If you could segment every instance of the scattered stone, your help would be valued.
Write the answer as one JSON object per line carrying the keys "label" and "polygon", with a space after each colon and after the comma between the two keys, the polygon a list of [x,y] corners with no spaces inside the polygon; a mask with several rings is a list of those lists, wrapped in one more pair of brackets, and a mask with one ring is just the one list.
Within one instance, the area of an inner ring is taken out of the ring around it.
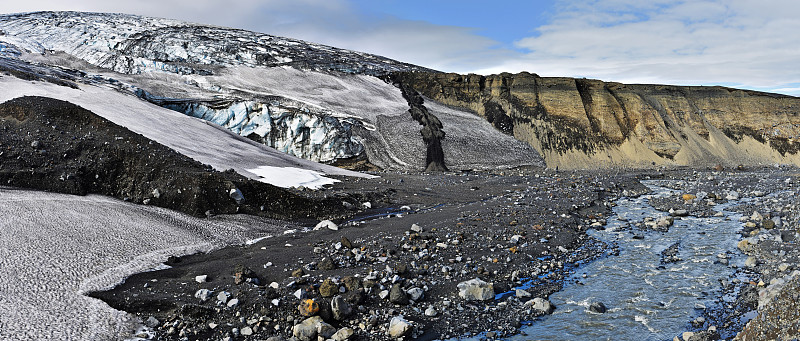
{"label": "scattered stone", "polygon": [[416,224],[412,224],[411,229],[411,231],[418,233],[422,233],[423,231],[423,230],[420,226]]}
{"label": "scattered stone", "polygon": [[409,303],[409,299],[406,293],[399,284],[392,285],[389,295],[389,301],[395,304],[405,305]]}
{"label": "scattered stone", "polygon": [[684,201],[689,201],[693,200],[697,198],[695,195],[691,194],[684,194],[683,193],[682,198]]}
{"label": "scattered stone", "polygon": [[421,300],[422,299],[424,295],[424,290],[421,288],[415,287],[406,291],[406,292],[411,301],[417,302]]}
{"label": "scattered stone", "polygon": [[320,222],[315,226],[314,230],[319,230],[327,228],[327,229],[336,231],[339,229],[338,225],[333,222],[330,220],[324,220]]}
{"label": "scattered stone", "polygon": [[539,297],[537,297],[532,300],[525,303],[530,306],[531,304],[532,308],[545,314],[550,314],[556,309],[549,300]]}
{"label": "scattered stone", "polygon": [[772,220],[767,218],[763,218],[762,221],[762,227],[765,229],[771,229],[775,228],[776,223]]}
{"label": "scattered stone", "polygon": [[325,257],[317,266],[318,269],[326,271],[333,270],[337,268],[336,265],[330,257]]}
{"label": "scattered stone", "polygon": [[738,192],[734,191],[730,191],[726,196],[726,200],[737,200],[739,199],[739,195]]}
{"label": "scattered stone", "polygon": [[353,249],[353,246],[349,239],[344,236],[342,236],[341,239],[341,245],[346,248],[349,249]]}
{"label": "scattered stone", "polygon": [[232,199],[239,205],[243,203],[245,199],[241,191],[237,188],[232,188],[229,192],[229,197]]}
{"label": "scattered stone", "polygon": [[671,208],[670,213],[670,215],[676,217],[683,217],[688,216],[688,211],[684,209],[672,210]]}
{"label": "scattered stone", "polygon": [[251,327],[244,327],[240,330],[240,334],[243,336],[249,336],[253,334],[253,331]]}
{"label": "scattered stone", "polygon": [[198,283],[203,283],[207,282],[207,280],[208,276],[206,275],[195,276],[195,281]]}
{"label": "scattered stone", "polygon": [[318,326],[325,323],[321,317],[318,316],[314,316],[306,319],[292,328],[292,332],[293,336],[302,341],[317,341],[318,331],[319,327]]}
{"label": "scattered stone", "polygon": [[333,314],[333,318],[337,320],[341,321],[345,319],[350,316],[353,312],[351,305],[341,296],[337,294],[331,301],[331,311]]}
{"label": "scattered stone", "polygon": [[295,270],[291,273],[292,278],[293,277],[301,277],[305,275],[305,273],[303,269],[301,268],[299,268]]}
{"label": "scattered stone", "polygon": [[778,270],[782,272],[786,271],[788,269],[790,265],[787,263],[782,263],[778,266]]}
{"label": "scattered stone", "polygon": [[408,334],[413,328],[412,324],[401,316],[396,316],[391,319],[389,324],[388,331],[389,336],[395,338],[399,338],[404,336]]}
{"label": "scattered stone", "polygon": [[212,293],[212,291],[208,289],[200,289],[195,293],[194,297],[198,298],[199,299],[203,302],[207,301],[211,297]]}
{"label": "scattered stone", "polygon": [[371,209],[372,208],[372,204],[369,202],[364,202],[361,204],[363,208],[367,209]]}
{"label": "scattered stone", "polygon": [[158,327],[161,323],[159,320],[152,316],[150,316],[145,322],[144,324],[148,327],[150,328],[154,328]]}
{"label": "scattered stone", "polygon": [[226,304],[230,296],[230,293],[226,292],[222,291],[224,292],[220,292],[217,296],[217,300],[222,304]]}
{"label": "scattered stone", "polygon": [[607,310],[606,306],[601,302],[594,302],[590,304],[589,309],[592,312],[602,314],[606,312]]}
{"label": "scattered stone", "polygon": [[533,296],[527,291],[522,289],[516,289],[515,292],[515,296],[518,298],[525,298]]}
{"label": "scattered stone", "polygon": [[474,300],[483,301],[494,299],[494,288],[492,283],[488,283],[477,278],[457,284],[457,287],[459,291],[459,297],[468,301]]}
{"label": "scattered stone", "polygon": [[751,256],[749,256],[746,260],[744,264],[747,267],[755,267],[758,263],[757,259],[755,257]]}
{"label": "scattered stone", "polygon": [[353,276],[347,276],[342,279],[342,282],[347,290],[347,291],[352,292],[354,292],[361,288],[361,281],[357,278]]}
{"label": "scattered stone", "polygon": [[349,339],[353,334],[354,336],[354,329],[345,327],[338,330],[331,338],[335,341],[343,341]]}
{"label": "scattered stone", "polygon": [[332,279],[328,278],[323,281],[319,288],[320,295],[324,297],[331,297],[339,293],[339,287]]}
{"label": "scattered stone", "polygon": [[432,317],[434,317],[438,315],[438,311],[431,305],[424,311],[425,316]]}
{"label": "scattered stone", "polygon": [[298,306],[298,310],[302,316],[309,317],[314,315],[318,313],[320,309],[319,304],[315,300],[311,299],[306,299],[301,302]]}
{"label": "scattered stone", "polygon": [[665,216],[659,218],[656,223],[656,226],[660,228],[667,228],[673,225],[674,221],[674,218],[670,216]]}
{"label": "scattered stone", "polygon": [[681,336],[684,341],[687,341],[694,336],[695,333],[693,332],[683,332]]}
{"label": "scattered stone", "polygon": [[235,298],[234,299],[230,299],[227,303],[227,307],[231,308],[237,306],[239,302],[239,300]]}

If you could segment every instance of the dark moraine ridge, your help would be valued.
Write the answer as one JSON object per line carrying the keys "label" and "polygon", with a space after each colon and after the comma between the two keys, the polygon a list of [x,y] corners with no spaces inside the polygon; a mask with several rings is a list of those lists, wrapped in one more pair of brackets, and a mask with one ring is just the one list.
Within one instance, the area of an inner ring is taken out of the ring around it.
{"label": "dark moraine ridge", "polygon": [[[218,214],[239,212],[286,219],[313,218],[323,216],[338,216],[343,210],[341,200],[307,198],[272,185],[250,180],[231,171],[218,172],[171,149],[130,131],[74,104],[45,97],[21,97],[0,104],[0,184],[70,194],[84,195],[90,193],[102,194],[125,200],[168,208],[196,216],[203,216],[208,211]],[[239,189],[247,200],[239,204],[229,196],[232,189]]]}

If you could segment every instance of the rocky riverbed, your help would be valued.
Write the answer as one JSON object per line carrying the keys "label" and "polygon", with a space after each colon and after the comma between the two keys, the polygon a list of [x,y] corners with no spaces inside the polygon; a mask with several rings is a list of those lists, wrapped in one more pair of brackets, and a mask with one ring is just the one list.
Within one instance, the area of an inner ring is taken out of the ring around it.
{"label": "rocky riverbed", "polygon": [[[432,174],[381,174],[381,178],[336,185],[325,195],[387,189],[390,194],[381,200],[361,203],[366,209],[361,217],[306,226],[293,226],[283,233],[247,246],[230,247],[219,251],[169,259],[169,269],[135,275],[113,291],[92,293],[115,308],[135,313],[148,327],[139,330],[139,337],[161,339],[282,339],[315,340],[319,336],[336,340],[442,339],[466,337],[493,339],[524,333],[524,327],[556,309],[547,298],[564,286],[566,277],[597,257],[613,257],[618,250],[588,236],[586,230],[603,227],[617,198],[638,196],[649,191],[639,179],[661,179],[660,185],[674,188],[679,195],[649,200],[667,218],[660,224],[658,216],[630,222],[634,230],[669,229],[675,220],[685,216],[715,216],[714,206],[725,203],[743,215],[740,248],[751,257],[743,268],[730,264],[735,274],[724,280],[712,294],[720,303],[707,307],[698,317],[686,316],[686,332],[676,336],[679,340],[708,340],[733,337],[744,328],[741,339],[759,339],[765,335],[791,335],[787,329],[775,330],[766,318],[754,318],[759,306],[780,318],[780,305],[793,307],[793,294],[776,295],[781,287],[796,282],[791,275],[797,261],[795,200],[792,196],[796,169],[760,169],[609,173],[557,172],[525,169],[486,173]],[[679,246],[664,249],[665,262],[680,260]],[[722,254],[717,261],[726,262],[729,255]]]}
{"label": "rocky riverbed", "polygon": [[392,194],[380,201],[362,203],[367,209],[363,217],[308,226],[295,226],[283,233],[247,246],[227,248],[213,253],[174,258],[167,263],[170,269],[136,275],[112,291],[93,293],[113,307],[138,314],[151,328],[139,336],[163,339],[223,339],[283,337],[313,340],[317,337],[358,340],[393,339],[398,337],[431,339],[472,336],[485,331],[490,338],[517,334],[521,326],[554,309],[546,298],[563,286],[563,278],[576,267],[606,253],[606,246],[587,236],[586,229],[602,226],[614,199],[624,192],[631,196],[648,190],[630,175],[575,173],[560,173],[538,170],[515,170],[495,173],[423,174],[381,174],[381,179],[364,179],[328,189],[333,192],[356,192],[388,187]]}

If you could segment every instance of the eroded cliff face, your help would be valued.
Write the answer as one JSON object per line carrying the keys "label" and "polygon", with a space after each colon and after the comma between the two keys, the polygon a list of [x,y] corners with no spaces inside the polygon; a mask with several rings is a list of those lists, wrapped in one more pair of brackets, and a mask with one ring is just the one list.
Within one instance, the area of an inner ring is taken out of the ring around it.
{"label": "eroded cliff face", "polygon": [[485,76],[414,72],[394,74],[394,78],[412,87],[422,95],[447,105],[468,109],[483,117],[499,130],[529,144],[541,154],[549,167],[577,168],[624,167],[651,167],[655,165],[686,165],[690,166],[785,163],[800,164],[800,98],[721,87],[691,87],[660,85],[630,85],[586,79],[541,77],[528,73]]}

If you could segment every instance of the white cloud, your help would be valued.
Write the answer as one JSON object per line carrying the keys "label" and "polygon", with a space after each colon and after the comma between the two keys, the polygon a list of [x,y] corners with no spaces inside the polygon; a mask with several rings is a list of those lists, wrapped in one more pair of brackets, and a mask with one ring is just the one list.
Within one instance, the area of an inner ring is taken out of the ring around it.
{"label": "white cloud", "polygon": [[[696,85],[723,84],[760,90],[780,89],[783,94],[796,87],[800,79],[800,9],[800,2],[795,0],[558,0],[548,23],[535,29],[536,35],[515,42],[516,51],[499,48],[500,43],[479,35],[471,28],[440,25],[388,16],[380,17],[360,12],[350,0],[147,0],[132,1],[84,0],[79,1],[39,0],[7,1],[0,4],[0,13],[39,10],[71,10],[132,13],[247,29],[372,53],[444,71],[488,73],[530,71],[545,76],[563,76],[584,77],[631,83],[658,83]],[[478,25],[491,25],[489,20]]]}
{"label": "white cloud", "polygon": [[527,52],[521,56],[478,71],[484,73],[527,70],[541,75],[586,77],[634,83],[662,83],[707,85],[724,83],[753,88],[779,88],[800,81],[800,33],[800,2],[792,0],[766,0],[757,2],[745,0],[671,1],[608,0],[563,1],[557,5],[557,13],[549,24],[538,28],[538,35],[516,41],[516,46]]}
{"label": "white cloud", "polygon": [[372,15],[362,13],[347,0],[156,0],[119,1],[97,0],[66,1],[48,0],[27,0],[23,1],[6,1],[0,4],[0,12],[6,13],[43,10],[65,10],[127,13],[184,20],[194,22],[240,28],[371,53],[443,71],[464,72],[482,67],[489,60],[495,61],[510,55],[511,51],[494,48],[500,43],[477,35],[469,28],[437,25],[426,22],[405,20],[389,16],[377,18]]}

